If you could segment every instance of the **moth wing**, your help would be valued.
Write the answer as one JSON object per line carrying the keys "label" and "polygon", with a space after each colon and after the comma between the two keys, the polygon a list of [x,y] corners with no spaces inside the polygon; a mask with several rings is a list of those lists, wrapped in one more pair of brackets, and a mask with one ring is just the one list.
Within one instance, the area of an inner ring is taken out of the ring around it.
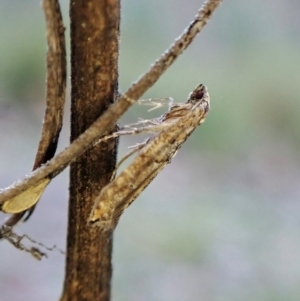
{"label": "moth wing", "polygon": [[159,173],[167,164],[167,162],[163,162],[165,163],[162,163],[154,169],[148,177],[142,181],[138,187],[130,193],[130,195],[124,197],[124,198],[117,206],[114,210],[112,219],[116,226],[116,223],[117,225],[119,219],[127,207],[129,207],[133,202],[145,189]]}

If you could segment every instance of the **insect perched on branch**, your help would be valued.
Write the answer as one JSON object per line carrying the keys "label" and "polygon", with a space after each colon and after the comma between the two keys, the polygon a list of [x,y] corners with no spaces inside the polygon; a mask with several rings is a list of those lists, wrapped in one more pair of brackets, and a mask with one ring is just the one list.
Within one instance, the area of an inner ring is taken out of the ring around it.
{"label": "insect perched on branch", "polygon": [[[93,225],[98,226],[104,231],[111,230],[115,228],[121,215],[124,211],[140,194],[151,182],[166,165],[171,162],[177,151],[187,139],[197,126],[204,122],[205,118],[210,106],[210,100],[209,95],[205,86],[200,83],[189,96],[185,103],[171,105],[169,111],[160,117],[149,121],[147,125],[127,131],[123,130],[102,138],[98,143],[104,140],[121,135],[130,134],[134,134],[142,132],[149,132],[156,133],[145,142],[138,145],[134,151],[139,150],[138,154],[131,164],[117,176],[114,180],[104,187],[99,195],[95,200],[94,207],[89,218],[89,223]],[[123,163],[124,157],[121,161]]]}

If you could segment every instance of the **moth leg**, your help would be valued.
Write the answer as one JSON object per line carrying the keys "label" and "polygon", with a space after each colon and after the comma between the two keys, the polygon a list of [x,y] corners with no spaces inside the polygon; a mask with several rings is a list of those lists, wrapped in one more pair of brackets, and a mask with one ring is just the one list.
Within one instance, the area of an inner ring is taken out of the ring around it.
{"label": "moth leg", "polygon": [[139,119],[139,121],[138,122],[127,125],[125,125],[119,129],[121,130],[130,128],[133,129],[137,129],[137,126],[145,125],[145,123],[147,127],[147,123],[149,125],[158,125],[160,123],[158,119]]}
{"label": "moth leg", "polygon": [[130,147],[130,148],[134,148],[130,151],[118,161],[111,177],[110,181],[112,181],[114,178],[116,174],[118,169],[122,163],[132,155],[142,149],[147,143],[149,139],[147,139],[147,140],[141,143],[139,143],[135,145]]}
{"label": "moth leg", "polygon": [[[141,120],[138,122],[134,124],[128,125],[126,125],[122,127],[116,132],[112,133],[112,134],[101,137],[99,140],[94,143],[94,146],[102,142],[106,141],[110,139],[120,137],[118,136],[130,135],[134,135],[145,132],[146,133],[155,133],[161,130],[159,121],[155,119],[151,120]],[[146,126],[138,127],[134,127],[135,125],[146,124],[151,124]]]}
{"label": "moth leg", "polygon": [[93,145],[94,146],[102,142],[106,141],[110,139],[119,137],[120,136],[127,135],[131,135],[136,134],[134,130],[133,129],[131,130],[123,130],[115,132],[109,135],[104,136],[97,140]]}
{"label": "moth leg", "polygon": [[154,98],[138,100],[137,103],[142,105],[151,106],[153,107],[148,110],[149,112],[162,107],[165,107],[166,105],[170,107],[170,101],[173,105],[173,100],[171,97],[168,97],[164,98]]}
{"label": "moth leg", "polygon": [[173,106],[174,100],[172,97],[169,97],[168,107],[168,111],[170,111],[172,106]]}

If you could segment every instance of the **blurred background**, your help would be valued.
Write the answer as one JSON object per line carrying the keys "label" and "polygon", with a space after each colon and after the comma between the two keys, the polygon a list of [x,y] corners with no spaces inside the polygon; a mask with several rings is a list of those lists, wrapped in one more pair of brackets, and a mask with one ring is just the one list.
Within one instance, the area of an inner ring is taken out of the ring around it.
{"label": "blurred background", "polygon": [[[114,237],[114,254],[113,301],[164,300],[174,301],[189,300],[235,301],[298,300],[300,293],[300,99],[300,2],[295,0],[236,1],[225,1],[190,47],[144,97],[171,97],[182,103],[197,84],[204,83],[210,92],[212,107],[205,123],[197,129],[170,164],[153,182],[122,217]],[[40,1],[0,0],[0,187],[5,187],[31,171],[40,133],[44,107],[45,65],[45,24]],[[175,39],[192,20],[203,1],[164,0],[160,1],[123,0],[122,7],[120,57],[120,90],[125,91]],[[58,251],[48,252],[49,258],[38,262],[29,255],[14,248],[5,241],[0,241],[0,299],[13,301],[26,300],[58,300],[61,293],[64,273],[64,257]],[[15,229],[18,234],[24,233],[49,246],[56,245],[65,250],[68,192],[68,170],[50,184],[29,221],[18,225]],[[162,114],[165,109],[147,113],[147,107],[135,105],[119,123],[133,123],[139,118],[148,118]],[[59,145],[60,151],[69,143],[69,86],[65,121]],[[146,137],[122,137],[119,158],[127,151],[127,147]],[[67,36],[69,36],[68,1],[61,1]],[[1,224],[7,216],[0,214]]]}

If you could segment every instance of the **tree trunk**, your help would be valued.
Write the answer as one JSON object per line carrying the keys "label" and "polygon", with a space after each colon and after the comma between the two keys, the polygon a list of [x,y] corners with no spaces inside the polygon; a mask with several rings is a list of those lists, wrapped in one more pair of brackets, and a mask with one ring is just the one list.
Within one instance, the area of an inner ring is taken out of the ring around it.
{"label": "tree trunk", "polygon": [[[112,253],[112,232],[99,232],[98,228],[92,228],[87,225],[87,220],[92,208],[94,198],[98,195],[100,191],[109,181],[115,167],[117,142],[113,140],[93,146],[71,165],[70,174],[70,191],[66,272],[63,295],[60,301],[101,301],[110,301],[110,291],[112,271],[111,257]],[[70,0],[71,33],[71,142],[89,127],[107,108],[116,99],[118,88],[118,45],[120,14],[120,5],[119,0]]]}

